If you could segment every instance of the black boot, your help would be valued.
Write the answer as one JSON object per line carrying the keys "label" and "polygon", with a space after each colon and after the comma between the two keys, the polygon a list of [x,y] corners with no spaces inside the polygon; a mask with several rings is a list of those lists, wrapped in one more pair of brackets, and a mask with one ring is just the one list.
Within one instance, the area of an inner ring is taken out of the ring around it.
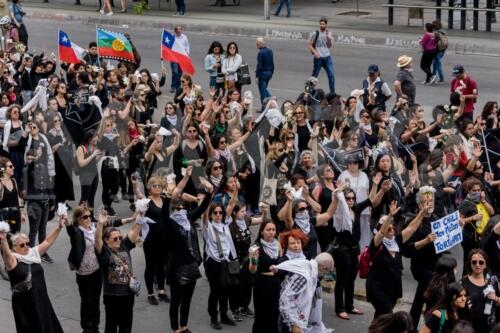
{"label": "black boot", "polygon": [[210,324],[211,327],[216,330],[220,330],[222,329],[222,325],[221,324],[218,320],[217,316],[213,317],[211,317]]}

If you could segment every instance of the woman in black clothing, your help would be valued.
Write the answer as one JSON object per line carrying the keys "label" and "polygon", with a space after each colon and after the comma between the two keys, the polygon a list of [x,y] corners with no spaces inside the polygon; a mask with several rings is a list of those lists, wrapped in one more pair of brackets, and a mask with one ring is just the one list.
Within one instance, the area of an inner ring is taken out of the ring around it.
{"label": "woman in black clothing", "polygon": [[[327,164],[319,166],[316,173],[320,181],[313,191],[312,195],[315,201],[319,203],[321,207],[321,212],[326,212],[331,202],[332,194],[335,189],[334,178],[335,175],[331,166]],[[319,245],[322,252],[326,251],[327,247],[334,240],[333,220],[329,220],[326,226],[316,227],[316,233],[317,231]]]}
{"label": "woman in black clothing", "polygon": [[[95,244],[95,234],[96,228],[91,219],[92,215],[89,209],[84,206],[77,206],[73,212],[73,224],[66,224],[66,230],[70,238],[71,247],[68,259],[71,270],[75,270],[76,274],[76,281],[78,285],[81,300],[80,309],[80,324],[84,332],[95,333],[99,332],[100,315],[99,306],[102,287],[102,275],[94,248]],[[108,216],[104,213],[99,213],[99,221],[107,226],[114,227],[131,222],[134,218],[119,220],[108,221]]]}
{"label": "woman in black clothing", "polygon": [[431,309],[426,317],[424,326],[420,329],[419,333],[448,333],[452,331],[455,325],[458,320],[469,320],[468,296],[467,291],[463,286],[458,283],[452,283],[445,286],[445,292],[434,307]]}
{"label": "woman in black clothing", "polygon": [[90,130],[85,133],[83,143],[79,145],[76,151],[76,157],[77,173],[79,176],[81,187],[81,195],[80,204],[86,202],[88,207],[93,210],[94,206],[94,198],[97,191],[98,181],[97,161],[103,156],[103,152],[97,148],[98,138],[94,130]]}
{"label": "woman in black clothing", "polygon": [[103,159],[101,168],[102,192],[102,201],[105,208],[110,216],[116,216],[116,213],[112,207],[112,205],[114,198],[118,192],[119,186],[119,177],[118,173],[119,169],[119,163],[118,159],[120,151],[117,141],[118,135],[115,129],[115,124],[112,118],[109,117],[102,120],[99,130],[99,140],[98,147],[103,153]]}
{"label": "woman in black clothing", "polygon": [[49,130],[47,134],[47,138],[52,148],[54,154],[55,164],[55,169],[56,173],[55,178],[54,190],[56,197],[56,203],[67,203],[65,202],[75,200],[73,182],[73,164],[74,158],[72,150],[72,143],[69,137],[66,136],[62,129],[62,117],[58,115],[50,119],[48,125]]}
{"label": "woman in black clothing", "polygon": [[162,68],[161,78],[157,78],[160,80],[153,80],[152,76],[148,69],[144,68],[140,70],[140,84],[143,84],[147,86],[147,100],[150,112],[152,116],[157,107],[157,99],[161,94],[160,87],[164,86],[166,77],[165,69]]}
{"label": "woman in black clothing", "polygon": [[196,284],[196,281],[200,276],[198,268],[202,261],[198,239],[198,235],[194,224],[208,207],[212,197],[211,192],[204,197],[200,205],[191,211],[187,212],[185,202],[179,197],[172,199],[170,206],[171,215],[166,225],[167,241],[169,254],[167,268],[167,279],[170,283],[171,301],[169,312],[171,328],[173,332],[180,333],[184,332],[188,333],[188,320],[191,301]]}
{"label": "woman in black clothing", "polygon": [[[210,324],[213,329],[222,329],[221,323],[232,326],[236,325],[235,321],[227,315],[229,295],[235,290],[235,285],[222,285],[222,274],[226,274],[223,270],[227,269],[228,262],[237,259],[237,254],[228,225],[224,224],[226,213],[221,203],[219,203],[211,205],[208,215],[203,217],[203,235],[205,242],[205,259],[204,263],[205,271],[210,287],[210,291],[208,301],[208,311],[211,318]],[[219,306],[219,310],[221,317],[221,321],[218,320],[218,314],[217,305]],[[210,188],[209,184],[206,188]],[[214,189],[211,189],[212,194]]]}
{"label": "woman in black clothing", "polygon": [[156,133],[154,141],[152,142],[144,156],[144,160],[147,164],[146,169],[146,181],[160,168],[168,168],[170,164],[170,158],[177,148],[178,148],[180,139],[180,134],[174,129],[172,129],[172,134],[174,135],[174,139],[171,145],[167,148],[163,148],[163,136],[158,133]]}
{"label": "woman in black clothing", "polygon": [[18,104],[13,104],[8,107],[6,115],[7,121],[4,126],[3,141],[3,150],[9,153],[9,158],[14,166],[14,177],[17,183],[21,184],[22,172],[25,163],[24,156],[24,142],[23,138],[26,138],[27,134],[24,130],[22,121],[20,118],[21,108]]}
{"label": "woman in black clothing", "polygon": [[447,256],[442,256],[444,257],[440,257],[436,263],[435,270],[432,276],[432,278],[424,294],[424,301],[426,306],[425,311],[427,312],[435,306],[440,299],[440,298],[444,296],[447,286],[451,283],[456,282],[455,275],[455,271],[457,267],[457,262],[455,258]]}
{"label": "woman in black clothing", "polygon": [[138,127],[136,122],[132,119],[129,119],[127,123],[128,133],[128,138],[125,138],[122,143],[125,147],[125,151],[128,156],[128,166],[126,170],[126,174],[128,182],[128,188],[127,193],[129,196],[129,201],[131,210],[135,210],[133,199],[133,183],[131,177],[135,172],[139,172],[141,167],[141,161],[144,155],[145,139],[143,135],[142,129]]}
{"label": "woman in black clothing", "polygon": [[276,238],[276,224],[271,220],[267,220],[260,225],[259,232],[256,241],[257,249],[253,250],[249,253],[249,272],[255,275],[254,290],[254,300],[255,320],[252,329],[252,333],[258,333],[262,332],[271,333],[278,333],[278,328],[280,287],[281,279],[270,271],[270,267],[279,263],[279,259],[283,254],[280,243]]}
{"label": "woman in black clothing", "polygon": [[318,226],[325,226],[332,217],[335,210],[336,201],[336,197],[332,197],[330,204],[326,212],[312,216],[310,216],[308,203],[310,200],[309,193],[307,187],[302,187],[304,199],[294,200],[292,193],[288,190],[286,193],[287,200],[285,204],[278,214],[278,218],[285,222],[287,231],[298,227],[309,239],[307,246],[304,250],[307,259],[311,259],[316,256],[318,243],[315,228]]}
{"label": "woman in black clothing", "polygon": [[496,310],[500,305],[500,293],[496,279],[489,276],[489,265],[487,253],[479,249],[471,250],[467,259],[467,267],[468,275],[463,278],[461,283],[469,295],[471,305],[470,312],[471,316],[470,320],[473,324],[476,333],[487,333],[491,332],[496,322]]}
{"label": "woman in black clothing", "polygon": [[395,228],[392,222],[393,218],[401,209],[394,200],[389,207],[389,215],[381,217],[382,224],[378,232],[371,241],[369,248],[372,260],[372,265],[366,282],[367,300],[374,306],[375,310],[374,318],[391,313],[397,301],[402,295],[402,258],[400,250],[417,229],[430,205],[425,201],[421,203],[420,212],[413,221],[404,229],[399,233],[396,234]]}
{"label": "woman in black clothing", "polygon": [[24,205],[22,200],[19,195],[19,191],[17,183],[14,177],[14,166],[10,160],[4,157],[0,159],[0,169],[4,170],[1,174],[0,183],[0,219],[9,223],[11,233],[14,234],[20,232],[21,228],[21,224],[26,218],[23,207]]}
{"label": "woman in black clothing", "polygon": [[360,252],[359,243],[361,233],[360,224],[360,219],[361,213],[365,208],[375,206],[373,202],[379,202],[385,191],[383,187],[375,196],[376,186],[372,186],[372,190],[370,198],[356,204],[356,193],[350,188],[344,188],[344,185],[337,183],[338,187],[333,193],[336,197],[336,203],[333,224],[336,234],[332,250],[336,268],[337,275],[335,289],[335,303],[336,313],[339,318],[345,320],[349,320],[348,313],[362,316],[363,312],[353,306],[354,289],[354,285],[358,269],[358,256]]}

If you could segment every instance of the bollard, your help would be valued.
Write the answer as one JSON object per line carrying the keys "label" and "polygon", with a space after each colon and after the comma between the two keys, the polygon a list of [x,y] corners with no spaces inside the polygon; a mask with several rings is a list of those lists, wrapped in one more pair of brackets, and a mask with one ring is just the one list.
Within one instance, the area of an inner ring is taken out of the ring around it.
{"label": "bollard", "polygon": [[[460,21],[460,29],[462,30],[466,30],[466,16],[467,14],[465,10],[461,10]],[[461,6],[462,8],[466,8],[467,6],[467,0],[461,0]]]}
{"label": "bollard", "polygon": [[[448,29],[453,29],[453,10],[451,9],[449,10],[448,11]],[[454,0],[449,0],[448,5],[450,8],[453,7],[454,7]]]}
{"label": "bollard", "polygon": [[[478,31],[479,23],[479,13],[478,11],[474,11],[473,14],[473,29],[474,31]],[[473,0],[473,7],[475,8],[479,8],[479,0]]]}
{"label": "bollard", "polygon": [[[436,20],[441,21],[441,9],[436,9]],[[436,5],[437,7],[441,7],[442,5],[442,0],[436,0]]]}
{"label": "bollard", "polygon": [[270,8],[269,4],[270,6],[269,0],[264,0],[264,16],[265,20],[270,20]]}
{"label": "bollard", "polygon": [[[388,7],[388,25],[393,25],[394,17],[394,8],[392,7]],[[394,0],[388,0],[388,4],[392,5],[394,4]]]}

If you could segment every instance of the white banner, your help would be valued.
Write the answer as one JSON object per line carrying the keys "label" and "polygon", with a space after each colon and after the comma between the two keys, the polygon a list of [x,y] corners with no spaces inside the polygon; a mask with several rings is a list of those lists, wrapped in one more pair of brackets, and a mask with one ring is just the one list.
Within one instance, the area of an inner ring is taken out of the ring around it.
{"label": "white banner", "polygon": [[457,244],[461,243],[463,238],[462,233],[462,229],[459,224],[459,220],[460,216],[458,211],[457,211],[431,223],[432,232],[436,234],[436,239],[434,243],[436,253],[440,253],[452,248]]}

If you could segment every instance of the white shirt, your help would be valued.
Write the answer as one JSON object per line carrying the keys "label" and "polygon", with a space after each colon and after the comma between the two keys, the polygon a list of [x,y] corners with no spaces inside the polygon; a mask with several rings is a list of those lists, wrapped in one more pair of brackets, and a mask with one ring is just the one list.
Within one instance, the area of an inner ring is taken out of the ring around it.
{"label": "white shirt", "polygon": [[[359,170],[359,174],[357,177],[352,175],[348,170],[344,170],[340,175],[338,179],[344,182],[344,183],[348,182],[350,188],[355,192],[356,196],[356,202],[361,202],[367,199],[369,195],[369,179],[365,172]],[[368,207],[360,214],[370,214],[370,207]]]}
{"label": "white shirt", "polygon": [[175,38],[184,49],[187,54],[189,55],[190,53],[190,48],[189,41],[186,35],[181,33],[180,35],[175,34]]}

